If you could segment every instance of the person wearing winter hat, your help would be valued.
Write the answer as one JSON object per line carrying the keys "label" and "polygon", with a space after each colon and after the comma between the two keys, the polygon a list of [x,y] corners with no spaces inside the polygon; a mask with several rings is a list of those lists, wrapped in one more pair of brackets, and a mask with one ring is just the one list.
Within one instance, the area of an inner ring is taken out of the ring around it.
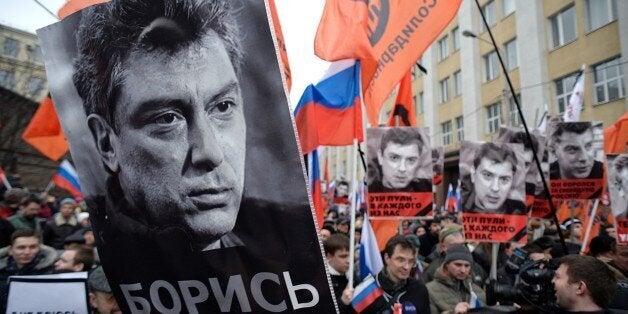
{"label": "person wearing winter hat", "polygon": [[477,303],[485,303],[485,292],[471,281],[471,266],[473,262],[472,254],[464,244],[453,244],[448,249],[443,263],[437,270],[434,277],[434,280],[427,284],[428,291],[430,298],[431,313],[440,313],[450,311],[456,313],[467,313],[468,310],[477,306]]}

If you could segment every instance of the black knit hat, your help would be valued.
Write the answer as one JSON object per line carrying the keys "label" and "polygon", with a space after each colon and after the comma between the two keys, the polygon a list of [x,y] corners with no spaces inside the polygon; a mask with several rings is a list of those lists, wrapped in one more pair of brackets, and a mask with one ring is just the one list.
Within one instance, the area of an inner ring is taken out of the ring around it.
{"label": "black knit hat", "polygon": [[444,264],[457,260],[462,260],[470,262],[468,263],[473,263],[473,258],[471,253],[467,247],[463,244],[454,244],[448,247],[445,258]]}

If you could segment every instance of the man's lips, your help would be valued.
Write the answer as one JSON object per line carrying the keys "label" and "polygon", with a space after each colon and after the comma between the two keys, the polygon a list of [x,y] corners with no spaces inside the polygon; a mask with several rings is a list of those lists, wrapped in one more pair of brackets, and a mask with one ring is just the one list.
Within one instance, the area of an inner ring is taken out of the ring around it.
{"label": "man's lips", "polygon": [[497,204],[499,201],[499,197],[495,196],[493,196],[487,195],[485,198],[487,202],[493,204]]}
{"label": "man's lips", "polygon": [[231,194],[232,189],[228,188],[219,188],[215,189],[208,189],[192,191],[188,195],[194,205],[200,210],[205,210],[222,207],[228,204],[231,200],[232,192]]}

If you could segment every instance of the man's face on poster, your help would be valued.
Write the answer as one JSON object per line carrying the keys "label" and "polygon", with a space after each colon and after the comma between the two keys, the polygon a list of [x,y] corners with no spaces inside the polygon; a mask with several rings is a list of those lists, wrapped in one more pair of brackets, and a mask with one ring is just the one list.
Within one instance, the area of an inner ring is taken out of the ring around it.
{"label": "man's face on poster", "polygon": [[624,197],[628,197],[628,168],[624,167],[620,171],[616,173],[616,183],[617,187],[620,192]]}
{"label": "man's face on poster", "polygon": [[180,228],[194,235],[199,244],[210,243],[233,229],[239,209],[243,190],[246,128],[243,113],[243,103],[238,79],[223,43],[213,31],[201,39],[173,54],[159,50],[132,52],[123,62],[124,78],[114,116],[118,130],[111,137],[111,154],[104,159],[109,168],[118,174],[119,182],[126,199],[133,207],[144,211],[146,222],[152,226],[164,228],[169,227]]}
{"label": "man's face on poster", "polygon": [[575,179],[588,177],[594,165],[595,150],[593,144],[593,133],[590,129],[581,134],[570,132],[563,132],[560,136],[555,146],[555,152],[560,170],[561,178],[566,179]]}
{"label": "man's face on poster", "polygon": [[496,162],[483,157],[478,166],[472,174],[471,179],[474,185],[475,197],[475,205],[484,211],[493,213],[498,212],[506,200],[513,184],[514,178],[513,165],[509,162]]}
{"label": "man's face on poster", "polygon": [[401,189],[406,187],[415,179],[417,171],[420,165],[420,152],[418,144],[414,143],[406,145],[391,142],[388,143],[383,151],[378,150],[378,161],[382,170],[382,183],[386,188],[397,189]]}

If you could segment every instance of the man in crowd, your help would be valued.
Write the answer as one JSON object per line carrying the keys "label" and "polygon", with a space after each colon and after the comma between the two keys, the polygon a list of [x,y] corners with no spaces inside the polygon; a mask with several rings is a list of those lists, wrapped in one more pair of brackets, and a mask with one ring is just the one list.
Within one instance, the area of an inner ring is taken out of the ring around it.
{"label": "man in crowd", "polygon": [[62,252],[59,258],[54,264],[55,272],[59,273],[68,272],[73,272],[90,271],[95,262],[94,251],[92,247],[85,245],[73,244]]}
{"label": "man in crowd", "polygon": [[605,263],[613,273],[616,279],[619,280],[625,281],[628,279],[627,275],[623,273],[615,261],[615,258],[617,254],[616,244],[616,240],[612,237],[605,235],[601,235],[593,238],[590,243],[589,248],[589,255],[594,257]]}
{"label": "man in crowd", "polygon": [[526,209],[525,204],[521,201],[508,198],[511,190],[516,188],[515,184],[515,179],[517,172],[517,159],[514,152],[508,145],[504,144],[500,145],[492,142],[488,142],[482,144],[476,153],[470,173],[470,179],[473,184],[473,189],[467,198],[463,206],[463,211],[469,213],[521,214],[526,214]]}
{"label": "man in crowd", "polygon": [[88,278],[89,294],[89,301],[94,314],[107,314],[122,313],[116,301],[103,270],[102,267],[98,267],[91,272]]}
{"label": "man in crowd", "polygon": [[555,291],[557,305],[564,311],[604,313],[602,311],[608,307],[617,288],[617,282],[612,273],[604,263],[591,256],[569,255],[562,257],[559,261],[560,265],[556,271],[552,281]]}
{"label": "man in crowd", "polygon": [[385,266],[383,270],[375,276],[378,286],[383,289],[385,302],[381,302],[375,305],[377,314],[386,309],[390,310],[396,303],[400,303],[405,311],[412,313],[430,313],[429,296],[427,289],[424,283],[410,277],[411,271],[415,267],[417,250],[410,240],[401,235],[396,235],[389,239],[384,250],[384,258]]}
{"label": "man in crowd", "polygon": [[383,134],[377,154],[377,159],[378,163],[381,168],[381,180],[375,179],[368,187],[368,192],[432,192],[432,187],[431,179],[417,178],[417,173],[422,163],[421,157],[423,151],[427,148],[420,134],[416,128],[390,128]]}
{"label": "man in crowd", "polygon": [[441,230],[440,221],[436,216],[433,220],[428,220],[426,224],[428,228],[428,232],[418,238],[421,244],[420,251],[420,255],[424,257],[426,262],[431,262],[431,259],[428,258],[439,241],[439,234]]}
{"label": "man in crowd", "polygon": [[30,229],[34,230],[37,234],[41,235],[41,220],[38,216],[41,206],[41,201],[37,196],[33,194],[29,194],[22,199],[19,206],[19,210],[16,214],[9,218],[9,220],[13,225],[17,229]]}
{"label": "man in crowd", "polygon": [[[464,244],[465,239],[462,233],[462,227],[458,225],[452,225],[440,231],[439,238],[439,243],[436,249],[430,257],[431,261],[429,266],[424,271],[422,275],[423,281],[427,283],[433,280],[437,270],[444,262],[448,250],[452,245],[459,244]],[[483,286],[486,273],[478,263],[472,261],[471,266],[471,272],[473,281],[479,286]]]}
{"label": "man in crowd", "polygon": [[473,259],[469,249],[463,244],[453,244],[448,250],[442,265],[437,270],[433,281],[429,282],[427,286],[429,292],[430,300],[431,313],[440,313],[448,311],[455,313],[467,313],[468,310],[475,307],[477,300],[482,304],[486,303],[485,295],[483,289],[472,283],[471,276],[471,266]]}
{"label": "man in crowd", "polygon": [[344,234],[337,233],[331,235],[323,244],[326,258],[328,263],[330,275],[335,296],[339,306],[341,313],[350,313],[350,308],[348,305],[351,300],[342,294],[347,287],[348,283],[347,273],[349,269],[350,263],[349,257],[350,239]]}
{"label": "man in crowd", "polygon": [[56,251],[52,248],[41,244],[39,236],[31,229],[18,229],[13,233],[10,246],[0,249],[0,303],[3,305],[6,300],[8,285],[7,280],[9,276],[20,275],[34,275],[51,274],[54,268],[53,265],[56,259]]}
{"label": "man in crowd", "polygon": [[61,201],[59,213],[53,216],[54,217],[46,222],[43,232],[44,243],[56,249],[62,249],[65,238],[72,234],[77,230],[81,228],[81,226],[76,218],[75,211],[77,204],[73,198],[66,198]]}
{"label": "man in crowd", "polygon": [[595,160],[596,149],[593,144],[594,140],[593,126],[591,122],[565,122],[563,123],[558,123],[554,131],[551,136],[551,144],[550,148],[556,157],[556,161],[550,164],[550,179],[601,179],[603,176],[603,163]]}

